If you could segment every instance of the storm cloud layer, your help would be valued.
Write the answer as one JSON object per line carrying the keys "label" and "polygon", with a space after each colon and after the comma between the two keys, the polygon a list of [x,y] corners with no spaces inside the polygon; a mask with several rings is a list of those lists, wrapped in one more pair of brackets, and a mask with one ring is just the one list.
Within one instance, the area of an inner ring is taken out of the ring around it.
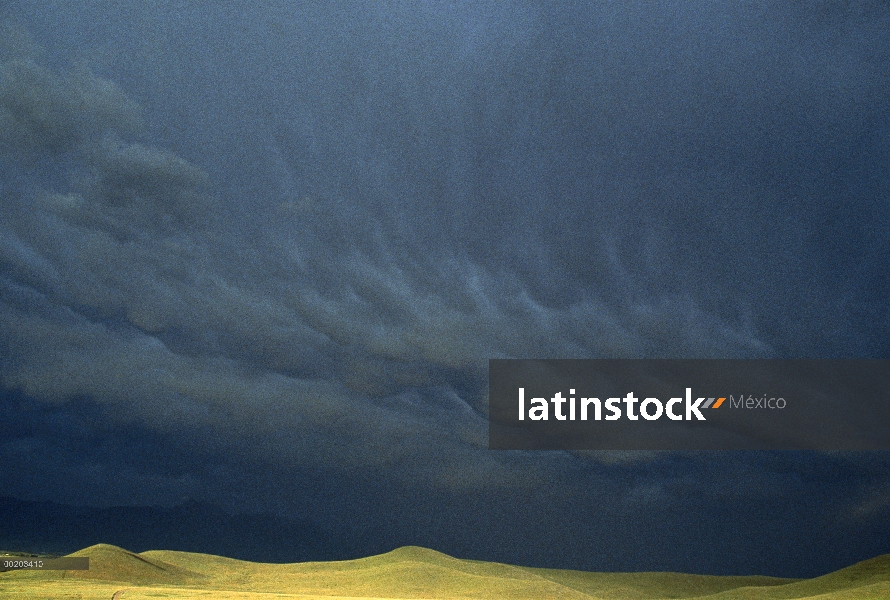
{"label": "storm cloud layer", "polygon": [[[186,496],[220,503],[231,510],[272,510],[323,519],[322,502],[346,513],[364,509],[369,534],[342,522],[326,524],[361,538],[412,541],[420,531],[450,531],[445,542],[461,548],[519,496],[546,507],[556,498],[627,499],[612,510],[620,522],[634,505],[674,506],[702,490],[727,484],[732,503],[763,503],[785,471],[823,460],[813,471],[857,473],[847,493],[831,493],[829,523],[887,515],[879,482],[889,469],[884,457],[734,457],[724,473],[706,459],[637,454],[492,453],[486,449],[486,371],[488,358],[711,357],[888,357],[889,324],[887,262],[890,234],[889,6],[867,1],[842,3],[745,3],[729,8],[701,2],[570,5],[554,8],[518,3],[394,3],[384,7],[292,3],[199,7],[184,3],[111,7],[95,1],[78,13],[30,11],[27,2],[14,3],[4,20],[0,90],[0,378],[12,414],[29,415],[33,401],[78,423],[76,434],[34,417],[27,435],[6,431],[1,452],[50,456],[72,444],[57,473],[38,480],[6,468],[9,494],[89,505],[174,503]],[[569,552],[584,553],[621,529],[595,528]],[[88,450],[105,435],[122,441],[122,456]],[[750,469],[753,492],[725,483]],[[694,474],[678,479],[673,460],[690,460]],[[410,520],[386,530],[395,503]],[[788,488],[804,494],[824,484],[815,478]],[[468,530],[454,534],[453,523],[469,518]],[[489,551],[509,561],[505,545]],[[110,499],[107,483],[121,478]]]}

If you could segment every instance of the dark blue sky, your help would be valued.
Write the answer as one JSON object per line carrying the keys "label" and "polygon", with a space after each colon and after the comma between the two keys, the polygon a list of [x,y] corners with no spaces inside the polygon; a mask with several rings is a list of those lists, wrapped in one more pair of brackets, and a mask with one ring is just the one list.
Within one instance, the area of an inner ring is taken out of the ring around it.
{"label": "dark blue sky", "polygon": [[711,357],[890,358],[890,5],[886,2],[605,2],[550,5],[528,2],[254,3],[98,2],[7,2],[0,18],[0,495],[77,506],[176,506],[188,501],[211,503],[232,514],[264,512],[311,523],[327,536],[328,551],[354,555],[414,543],[468,558],[573,568],[813,575],[890,550],[890,455],[884,453],[612,453],[492,452],[487,449],[486,372],[488,358]]}

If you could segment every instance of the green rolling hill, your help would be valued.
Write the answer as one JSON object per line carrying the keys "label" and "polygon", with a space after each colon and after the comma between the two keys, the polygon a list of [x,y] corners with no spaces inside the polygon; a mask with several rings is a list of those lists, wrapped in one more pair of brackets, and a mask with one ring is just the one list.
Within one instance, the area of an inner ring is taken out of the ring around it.
{"label": "green rolling hill", "polygon": [[255,600],[277,598],[348,598],[407,599],[412,598],[485,599],[646,600],[696,598],[704,600],[817,598],[821,600],[890,598],[890,555],[881,556],[817,578],[800,580],[755,576],[726,577],[672,573],[597,573],[524,567],[455,558],[429,549],[407,546],[385,554],[355,560],[285,564],[256,563],[203,554],[172,551],[149,551],[136,554],[111,545],[99,544],[70,555],[90,557],[89,571],[11,571],[0,574],[0,597],[14,599],[61,598],[83,600],[101,599],[134,600],[153,598],[216,598],[224,600]]}

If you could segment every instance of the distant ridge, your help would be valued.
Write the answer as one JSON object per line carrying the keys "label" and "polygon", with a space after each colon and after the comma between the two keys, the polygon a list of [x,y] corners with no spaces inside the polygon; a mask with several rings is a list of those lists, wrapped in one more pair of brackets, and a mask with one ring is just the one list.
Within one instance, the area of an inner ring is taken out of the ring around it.
{"label": "distant ridge", "polygon": [[169,508],[157,507],[116,507],[100,508],[73,506],[45,501],[35,502],[0,496],[0,548],[43,554],[67,554],[100,541],[126,548],[167,548],[195,552],[208,547],[215,553],[255,561],[290,561],[327,560],[334,558],[329,535],[308,521],[284,518],[274,515],[232,515],[211,504],[193,501]]}

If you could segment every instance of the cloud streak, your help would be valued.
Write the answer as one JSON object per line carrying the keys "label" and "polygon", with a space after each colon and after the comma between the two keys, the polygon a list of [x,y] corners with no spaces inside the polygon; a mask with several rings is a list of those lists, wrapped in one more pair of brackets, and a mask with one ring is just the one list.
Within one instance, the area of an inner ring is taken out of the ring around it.
{"label": "cloud streak", "polygon": [[[692,297],[664,298],[619,310],[593,295],[558,308],[541,305],[511,271],[492,272],[455,247],[426,256],[406,254],[396,238],[349,198],[284,200],[262,246],[243,249],[226,236],[206,190],[207,174],[170,151],[134,140],[141,117],[139,107],[111,82],[84,71],[67,76],[22,58],[4,62],[0,106],[10,126],[3,138],[18,158],[24,151],[46,155],[68,170],[68,177],[52,186],[40,178],[9,193],[8,209],[16,207],[4,234],[3,334],[17,350],[2,372],[4,386],[55,401],[87,395],[111,406],[112,413],[162,429],[202,420],[231,433],[252,431],[261,439],[279,429],[298,428],[309,437],[287,450],[265,440],[258,445],[263,452],[336,468],[422,455],[431,438],[455,452],[470,440],[477,449],[483,436],[485,360],[489,357],[621,356],[680,352],[707,356],[735,350],[761,352],[767,348],[751,331],[742,331],[697,307]],[[448,419],[421,406],[431,394],[454,406]],[[345,440],[343,450],[311,451],[331,438]],[[604,266],[620,277],[623,269],[613,251]]]}

